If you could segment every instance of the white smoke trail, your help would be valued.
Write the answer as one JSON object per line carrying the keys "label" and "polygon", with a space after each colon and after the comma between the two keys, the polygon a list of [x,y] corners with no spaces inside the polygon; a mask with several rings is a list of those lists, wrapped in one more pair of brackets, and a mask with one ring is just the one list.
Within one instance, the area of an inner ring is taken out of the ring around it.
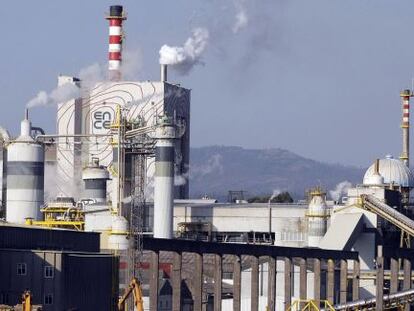
{"label": "white smoke trail", "polygon": [[282,192],[280,189],[277,189],[273,190],[273,192],[270,198],[269,199],[270,202]]}
{"label": "white smoke trail", "polygon": [[31,108],[39,106],[46,106],[54,104],[68,101],[68,100],[80,97],[80,88],[75,85],[71,83],[66,83],[60,86],[59,86],[53,90],[49,93],[45,91],[41,91],[33,98],[27,103],[26,107]]}
{"label": "white smoke trail", "polygon": [[249,22],[249,18],[247,12],[244,0],[239,0],[234,2],[234,3],[236,10],[235,21],[232,27],[232,30],[234,34],[235,34],[239,32],[243,29],[247,27]]}
{"label": "white smoke trail", "polygon": [[198,166],[194,165],[190,166],[190,178],[194,179],[203,177],[210,174],[223,174],[224,170],[223,164],[222,163],[223,157],[219,154],[215,154],[211,156],[210,156],[208,160],[204,163]]}
{"label": "white smoke trail", "polygon": [[161,48],[159,52],[160,56],[159,60],[160,64],[171,65],[181,74],[184,75],[188,74],[194,66],[201,63],[201,57],[206,48],[208,44],[209,36],[209,31],[205,28],[195,28],[192,32],[192,34],[181,47],[164,45]]}
{"label": "white smoke trail", "polygon": [[338,202],[343,196],[347,193],[348,189],[352,187],[352,184],[348,181],[343,181],[336,185],[336,186],[334,190],[329,191],[330,196],[333,200]]}
{"label": "white smoke trail", "polygon": [[181,186],[186,184],[187,183],[187,179],[189,177],[183,174],[181,175],[175,175],[174,178],[174,186]]}
{"label": "white smoke trail", "polygon": [[128,80],[137,80],[142,70],[143,66],[143,55],[141,50],[137,48],[135,49],[129,49],[124,51],[122,55],[121,71],[122,77],[123,79]]}
{"label": "white smoke trail", "polygon": [[[30,108],[42,106],[47,106],[65,102],[79,97],[81,96],[81,92],[79,87],[72,83],[68,82],[55,88],[49,93],[43,90],[38,92],[38,94],[27,103],[26,107]],[[79,71],[78,76],[82,82],[82,85],[86,87],[92,87],[98,82],[104,80],[105,71],[100,64],[96,63],[83,68]]]}
{"label": "white smoke trail", "polygon": [[97,63],[88,66],[81,69],[79,72],[78,76],[82,82],[82,85],[88,87],[92,87],[98,82],[105,80],[105,73],[106,71],[101,64]]}

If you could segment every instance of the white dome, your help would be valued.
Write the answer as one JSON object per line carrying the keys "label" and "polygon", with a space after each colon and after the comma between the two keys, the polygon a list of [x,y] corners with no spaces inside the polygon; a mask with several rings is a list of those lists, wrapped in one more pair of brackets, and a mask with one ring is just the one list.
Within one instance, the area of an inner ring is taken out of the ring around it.
{"label": "white dome", "polygon": [[[414,188],[414,176],[410,169],[404,165],[405,164],[389,155],[387,155],[385,159],[379,159],[379,173],[383,178],[385,184],[395,183],[393,184],[403,187],[407,187]],[[371,185],[373,180],[375,180],[376,176],[374,168],[375,164],[372,164],[367,170],[364,176],[363,181],[363,185]]]}

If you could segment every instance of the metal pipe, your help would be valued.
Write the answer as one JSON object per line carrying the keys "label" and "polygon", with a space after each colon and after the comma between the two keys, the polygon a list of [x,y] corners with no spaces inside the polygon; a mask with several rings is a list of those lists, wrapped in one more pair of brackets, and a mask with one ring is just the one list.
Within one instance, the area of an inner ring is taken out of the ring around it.
{"label": "metal pipe", "polygon": [[35,132],[39,132],[42,134],[40,135],[45,135],[45,131],[40,127],[37,127],[33,126],[32,125],[31,130]]}
{"label": "metal pipe", "polygon": [[166,82],[168,79],[168,74],[167,65],[165,64],[161,64],[161,82]]}
{"label": "metal pipe", "polygon": [[[343,304],[335,305],[334,308],[336,310],[350,310],[354,309],[356,310],[362,307],[367,306],[372,306],[376,305],[376,297],[371,298],[359,300]],[[401,291],[393,294],[388,294],[383,296],[383,299],[384,303],[389,301],[401,299],[408,296],[414,295],[414,289],[410,289],[410,290]],[[321,309],[321,311],[325,311],[328,309]]]}
{"label": "metal pipe", "polygon": [[404,163],[408,168],[409,166],[409,132],[410,124],[409,120],[410,116],[410,107],[409,103],[410,99],[413,95],[413,93],[408,89],[401,91],[400,96],[402,100],[402,122],[401,126],[402,130],[402,137],[403,141],[402,152],[400,158]]}
{"label": "metal pipe", "polygon": [[110,137],[114,135],[110,134],[75,134],[59,135],[47,134],[45,135],[38,135],[35,137],[36,139],[49,138],[67,138],[80,137],[84,137],[88,138],[92,137]]}
{"label": "metal pipe", "polygon": [[273,244],[272,235],[272,213],[271,202],[271,198],[269,198],[268,203],[269,222],[269,239],[271,244]]}

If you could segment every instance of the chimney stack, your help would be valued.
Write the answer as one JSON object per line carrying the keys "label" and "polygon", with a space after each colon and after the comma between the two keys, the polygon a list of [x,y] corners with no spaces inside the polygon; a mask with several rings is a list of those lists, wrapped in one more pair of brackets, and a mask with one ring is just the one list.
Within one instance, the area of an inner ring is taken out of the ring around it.
{"label": "chimney stack", "polygon": [[167,65],[165,64],[161,64],[161,82],[166,82],[168,79],[168,74]]}
{"label": "chimney stack", "polygon": [[123,7],[119,5],[110,6],[109,16],[105,17],[109,22],[109,62],[108,66],[109,74],[109,79],[113,81],[119,81],[121,78],[121,73],[122,49],[123,35],[122,24],[125,19],[126,21],[126,15],[124,14]]}
{"label": "chimney stack", "polygon": [[402,153],[400,157],[401,161],[408,167],[409,167],[409,126],[410,128],[409,119],[409,105],[410,97],[414,96],[411,90],[405,89],[407,90],[403,90],[400,94],[401,99],[402,97],[402,126],[401,124],[402,132],[403,144]]}

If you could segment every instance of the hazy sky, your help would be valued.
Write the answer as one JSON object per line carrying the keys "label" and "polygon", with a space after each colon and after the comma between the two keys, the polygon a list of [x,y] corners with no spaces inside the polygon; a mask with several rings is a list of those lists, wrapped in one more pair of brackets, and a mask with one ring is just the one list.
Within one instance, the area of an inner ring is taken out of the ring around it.
{"label": "hazy sky", "polygon": [[[40,90],[49,91],[54,88],[58,74],[76,75],[80,69],[97,62],[106,63],[108,33],[107,22],[104,18],[110,4],[123,4],[128,12],[128,19],[125,24],[126,38],[126,49],[140,55],[136,78],[140,80],[159,79],[158,51],[163,44],[180,45],[188,38],[193,27],[206,27],[210,33],[210,39],[202,60],[204,64],[197,66],[186,77],[170,71],[170,79],[192,89],[191,126],[191,139],[193,147],[216,144],[260,148],[280,147],[317,160],[366,166],[376,158],[389,153],[399,156],[401,148],[400,118],[401,112],[399,90],[411,86],[414,75],[413,1],[353,0],[282,0],[222,0],[126,1],[82,0],[60,1],[53,0],[31,1],[15,0],[2,3],[0,14],[3,43],[0,52],[0,101],[3,108],[0,118],[0,123],[15,134],[26,103]],[[55,125],[54,108],[37,108],[32,111],[33,122],[53,133]],[[242,11],[244,14],[240,29],[234,29]]]}

